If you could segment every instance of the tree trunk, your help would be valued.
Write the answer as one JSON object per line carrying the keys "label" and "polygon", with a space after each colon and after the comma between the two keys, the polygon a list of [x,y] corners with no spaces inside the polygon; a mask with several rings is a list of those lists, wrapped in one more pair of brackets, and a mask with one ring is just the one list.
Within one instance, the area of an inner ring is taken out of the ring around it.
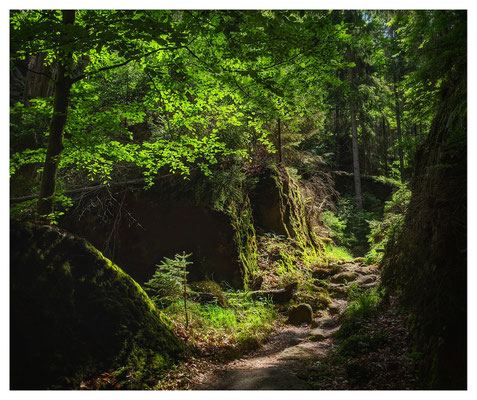
{"label": "tree trunk", "polygon": [[393,79],[395,80],[393,88],[394,92],[395,102],[396,122],[397,124],[397,134],[399,143],[398,150],[400,169],[401,182],[404,183],[405,176],[404,165],[404,158],[402,146],[402,140],[401,119],[400,106],[399,97],[396,86],[396,77]]}
{"label": "tree trunk", "polygon": [[382,137],[383,144],[383,148],[384,168],[384,176],[388,178],[388,158],[387,156],[388,142],[386,134],[386,120],[384,116],[382,118],[382,131],[383,139]]}
{"label": "tree trunk", "polygon": [[[72,84],[71,75],[71,70],[73,58],[70,51],[58,56],[58,69],[55,88],[53,114],[50,121],[48,144],[43,171],[38,202],[37,205],[37,211],[40,216],[51,214],[53,210],[54,197],[56,188],[56,180],[60,156],[63,149],[63,140],[64,130],[66,123],[71,88]],[[62,10],[63,24],[73,24],[75,19],[75,10]]]}
{"label": "tree trunk", "polygon": [[280,118],[278,118],[277,123],[277,137],[278,145],[277,143],[278,151],[278,160],[279,164],[282,164],[282,146],[281,127],[281,122]]}
{"label": "tree trunk", "polygon": [[362,196],[361,185],[360,170],[359,159],[358,142],[357,133],[356,112],[354,99],[350,96],[350,108],[352,128],[352,143],[353,165],[353,169],[355,189],[356,203],[358,211],[362,211]]}
{"label": "tree trunk", "polygon": [[[356,203],[358,211],[362,211],[362,193],[361,189],[360,166],[359,161],[358,138],[357,132],[356,111],[355,102],[353,98],[354,80],[354,72],[352,68],[348,68],[348,74],[349,82],[351,90],[352,91],[349,96],[352,131],[352,147],[353,169]],[[354,62],[354,58],[352,53],[350,49],[348,49],[347,54],[347,61]]]}

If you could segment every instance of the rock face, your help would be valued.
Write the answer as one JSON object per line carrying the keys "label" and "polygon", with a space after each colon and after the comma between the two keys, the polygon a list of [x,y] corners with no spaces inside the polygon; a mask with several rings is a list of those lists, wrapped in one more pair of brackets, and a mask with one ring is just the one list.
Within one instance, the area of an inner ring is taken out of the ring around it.
{"label": "rock face", "polygon": [[158,373],[183,355],[184,347],[170,328],[170,322],[161,314],[157,312],[146,294],[134,280],[87,242],[58,229],[47,226],[22,225],[12,221],[10,238],[11,242],[11,349],[11,389],[42,389],[60,387],[76,387],[82,380],[110,369],[125,367],[139,368],[145,366]]}
{"label": "rock face", "polygon": [[265,170],[259,178],[259,181],[254,191],[251,195],[251,200],[255,224],[264,231],[295,238],[300,245],[315,247],[319,245],[307,219],[305,207],[298,184],[289,174],[285,168],[281,167],[273,167]]}
{"label": "rock face", "polygon": [[423,355],[420,366],[422,380],[430,389],[466,389],[467,383],[467,193],[467,103],[466,62],[463,71],[454,73],[460,79],[450,85],[443,85],[440,104],[429,134],[416,155],[417,164],[411,186],[412,195],[402,229],[393,240],[389,240],[383,262],[383,284],[400,292],[405,305],[414,317],[412,328],[418,349]]}
{"label": "rock face", "polygon": [[[164,257],[173,258],[178,253],[192,253],[189,277],[190,281],[212,280],[219,282],[225,281],[237,288],[243,287],[257,266],[255,233],[249,200],[245,193],[240,201],[229,201],[226,212],[214,209],[213,199],[207,197],[214,189],[213,185],[204,178],[194,177],[187,181],[180,177],[170,177],[154,184],[150,189],[135,188],[120,188],[98,195],[99,200],[91,198],[86,201],[84,207],[78,207],[73,214],[67,216],[59,223],[67,230],[84,237],[120,266],[137,281],[142,283],[150,279],[159,263]],[[197,198],[197,192],[205,193],[202,198]]]}
{"label": "rock face", "polygon": [[313,314],[312,307],[308,304],[301,304],[297,306],[290,309],[287,323],[295,325],[299,325],[303,323],[311,324],[313,318]]}

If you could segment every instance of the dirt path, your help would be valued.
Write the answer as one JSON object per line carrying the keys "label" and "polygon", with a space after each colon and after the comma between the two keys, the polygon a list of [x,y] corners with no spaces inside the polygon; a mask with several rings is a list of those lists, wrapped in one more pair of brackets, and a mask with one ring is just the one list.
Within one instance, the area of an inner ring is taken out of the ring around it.
{"label": "dirt path", "polygon": [[311,389],[310,385],[296,376],[306,362],[325,355],[330,348],[332,339],[328,338],[318,341],[313,341],[313,332],[329,335],[334,332],[337,328],[325,328],[295,327],[287,326],[276,333],[270,341],[254,353],[242,359],[232,361],[227,364],[219,366],[214,370],[199,377],[196,384],[190,388],[197,390],[296,390]]}

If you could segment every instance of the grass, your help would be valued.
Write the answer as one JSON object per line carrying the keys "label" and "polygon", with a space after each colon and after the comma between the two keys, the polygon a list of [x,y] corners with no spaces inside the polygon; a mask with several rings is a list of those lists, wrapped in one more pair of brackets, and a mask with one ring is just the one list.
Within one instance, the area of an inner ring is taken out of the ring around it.
{"label": "grass", "polygon": [[325,257],[329,262],[352,261],[354,258],[346,248],[337,246],[330,243],[326,243],[325,246]]}
{"label": "grass", "polygon": [[257,347],[270,333],[277,318],[278,314],[272,303],[264,300],[252,300],[246,297],[244,292],[236,291],[223,292],[228,302],[228,308],[223,308],[214,303],[204,304],[193,302],[188,302],[189,318],[189,328],[187,333],[184,329],[185,321],[183,302],[179,301],[172,303],[166,308],[162,310],[173,322],[176,332],[187,341],[190,346],[194,349],[227,357],[236,355]]}

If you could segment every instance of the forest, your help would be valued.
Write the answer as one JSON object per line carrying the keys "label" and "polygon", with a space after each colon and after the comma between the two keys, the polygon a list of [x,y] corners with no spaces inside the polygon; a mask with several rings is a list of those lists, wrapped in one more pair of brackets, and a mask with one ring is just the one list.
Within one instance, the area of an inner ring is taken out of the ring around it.
{"label": "forest", "polygon": [[467,390],[467,10],[101,10],[9,10],[10,38],[10,169],[9,369],[10,390]]}

